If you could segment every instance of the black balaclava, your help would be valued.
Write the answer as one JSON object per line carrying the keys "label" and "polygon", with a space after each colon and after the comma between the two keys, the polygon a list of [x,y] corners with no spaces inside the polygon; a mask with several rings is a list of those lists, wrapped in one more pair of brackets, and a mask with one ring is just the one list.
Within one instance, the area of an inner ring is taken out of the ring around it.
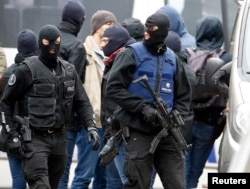
{"label": "black balaclava", "polygon": [[175,52],[180,52],[181,50],[181,41],[180,37],[177,33],[173,31],[169,31],[167,36],[164,41],[164,42],[166,45],[168,47],[174,51]]}
{"label": "black balaclava", "polygon": [[[52,25],[46,25],[42,27],[39,34],[39,45],[40,51],[39,58],[47,67],[52,68],[56,68],[57,64],[57,59],[60,47],[60,42],[59,44],[55,44],[56,39],[59,37],[60,37],[60,32],[58,28],[56,26]],[[49,45],[45,45],[42,43],[42,39],[45,39],[49,41]],[[55,50],[55,54],[51,54],[50,51],[50,50],[54,49]]]}
{"label": "black balaclava", "polygon": [[[148,34],[149,32],[150,38],[147,40],[145,40],[145,37],[143,41],[145,45],[150,52],[154,54],[161,54],[165,52],[166,48],[164,42],[165,37],[169,34],[168,33],[170,26],[170,22],[168,16],[165,15],[161,13],[155,13],[147,18],[145,25],[145,30]],[[155,25],[156,27],[157,25],[158,29],[154,31],[152,29]]]}
{"label": "black balaclava", "polygon": [[109,39],[109,41],[107,45],[103,47],[103,51],[105,56],[108,56],[114,52],[125,44],[129,41],[131,37],[130,37],[128,32],[125,28],[120,25],[116,24],[116,25],[111,26],[107,28],[104,32],[103,38],[104,37],[110,38]]}
{"label": "black balaclava", "polygon": [[18,52],[23,54],[24,55],[29,55],[29,54],[34,52],[38,50],[38,46],[37,37],[35,33],[31,30],[28,29],[24,29],[18,33],[17,40],[17,46]]}
{"label": "black balaclava", "polygon": [[23,62],[23,60],[27,57],[28,57],[39,54],[38,53],[38,42],[36,34],[31,30],[27,29],[24,29],[18,33],[17,40],[17,46],[18,52],[15,57],[15,63],[19,64],[19,63]]}
{"label": "black balaclava", "polygon": [[77,1],[69,0],[67,4],[64,6],[62,14],[62,21],[68,22],[76,26],[79,32],[84,22],[85,18],[85,9],[84,5]]}

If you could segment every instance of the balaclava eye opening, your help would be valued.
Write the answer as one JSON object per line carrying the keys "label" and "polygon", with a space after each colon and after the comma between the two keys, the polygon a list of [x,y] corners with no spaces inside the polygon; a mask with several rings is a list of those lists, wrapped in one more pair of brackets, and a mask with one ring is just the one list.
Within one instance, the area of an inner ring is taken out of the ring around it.
{"label": "balaclava eye opening", "polygon": [[[55,68],[57,64],[57,58],[59,51],[60,47],[60,43],[58,44],[55,43],[57,38],[60,37],[60,32],[56,26],[52,25],[46,25],[42,27],[39,34],[39,45],[40,51],[39,58],[44,64],[50,68]],[[43,39],[45,39],[49,41],[49,43],[48,45],[44,45],[42,42]],[[51,53],[50,51],[54,49],[55,51],[55,53]]]}
{"label": "balaclava eye opening", "polygon": [[[160,46],[162,48],[164,45],[164,40],[168,33],[170,26],[170,22],[168,16],[165,15],[161,13],[156,13],[148,17],[145,24],[145,30],[150,36],[150,37],[147,41],[144,37],[144,43],[148,49],[158,52]],[[154,30],[153,29],[153,28],[158,28]]]}

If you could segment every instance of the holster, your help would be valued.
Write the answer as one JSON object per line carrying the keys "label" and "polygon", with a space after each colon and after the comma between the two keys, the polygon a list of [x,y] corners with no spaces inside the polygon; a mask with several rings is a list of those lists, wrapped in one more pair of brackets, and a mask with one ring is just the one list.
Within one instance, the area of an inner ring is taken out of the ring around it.
{"label": "holster", "polygon": [[99,154],[100,159],[100,166],[105,166],[111,162],[116,156],[117,155],[119,150],[119,146],[122,140],[122,136],[123,130],[121,129],[113,136],[108,140],[106,144],[103,148]]}

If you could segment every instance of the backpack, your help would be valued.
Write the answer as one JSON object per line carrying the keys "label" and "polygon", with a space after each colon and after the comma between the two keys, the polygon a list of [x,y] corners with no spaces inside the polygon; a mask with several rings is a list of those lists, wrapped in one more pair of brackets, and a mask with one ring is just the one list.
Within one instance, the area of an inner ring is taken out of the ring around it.
{"label": "backpack", "polygon": [[186,48],[187,53],[188,52],[189,56],[187,60],[188,65],[192,70],[195,76],[195,80],[196,80],[195,84],[193,87],[193,95],[192,100],[193,104],[193,108],[205,108],[211,106],[216,100],[218,96],[215,95],[208,92],[205,80],[206,76],[205,77],[206,70],[207,60],[212,57],[218,57],[218,58],[225,52],[223,49],[209,50],[205,50],[190,48]]}

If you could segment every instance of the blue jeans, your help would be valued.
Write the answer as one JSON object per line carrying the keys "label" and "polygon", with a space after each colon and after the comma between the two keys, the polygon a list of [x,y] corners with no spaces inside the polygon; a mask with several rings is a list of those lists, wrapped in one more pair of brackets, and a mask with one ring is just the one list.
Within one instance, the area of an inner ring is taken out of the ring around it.
{"label": "blue jeans", "polygon": [[194,122],[192,130],[192,146],[190,150],[186,156],[186,189],[195,188],[197,187],[199,180],[200,176],[201,176],[207,160],[212,149],[215,141],[214,132],[215,134],[215,127],[199,122],[195,121]]}
{"label": "blue jeans", "polygon": [[[92,149],[92,145],[88,142],[88,132],[82,128],[81,132],[78,133],[76,142],[78,149],[77,166],[75,170],[75,175],[73,179],[71,189],[88,189],[89,185],[93,177],[93,183],[92,188],[95,189],[102,189],[106,188],[106,172],[105,168],[100,167],[99,164],[99,153],[103,145],[101,142],[101,144],[97,151],[93,151]],[[103,129],[98,128],[98,133],[101,139],[103,136]]]}
{"label": "blue jeans", "polygon": [[63,174],[60,180],[58,187],[58,189],[66,189],[68,188],[68,184],[70,172],[70,169],[72,162],[73,155],[76,142],[78,132],[74,131],[67,130],[67,159],[65,169]]}
{"label": "blue jeans", "polygon": [[17,158],[13,156],[8,153],[7,152],[8,162],[9,160],[9,165],[11,173],[12,181],[12,189],[26,189],[26,182],[22,174],[21,165],[21,159]]}
{"label": "blue jeans", "polygon": [[121,189],[123,188],[123,184],[121,180],[121,178],[118,171],[114,161],[111,162],[107,165],[106,166],[107,182],[106,189]]}
{"label": "blue jeans", "polygon": [[157,173],[154,167],[153,168],[153,169],[151,177],[150,189],[153,189],[153,187]]}
{"label": "blue jeans", "polygon": [[124,163],[125,153],[125,149],[124,142],[122,142],[119,147],[119,152],[117,156],[116,156],[114,160],[115,164],[120,176],[120,178],[123,184],[125,184],[127,181],[128,180],[124,173]]}

